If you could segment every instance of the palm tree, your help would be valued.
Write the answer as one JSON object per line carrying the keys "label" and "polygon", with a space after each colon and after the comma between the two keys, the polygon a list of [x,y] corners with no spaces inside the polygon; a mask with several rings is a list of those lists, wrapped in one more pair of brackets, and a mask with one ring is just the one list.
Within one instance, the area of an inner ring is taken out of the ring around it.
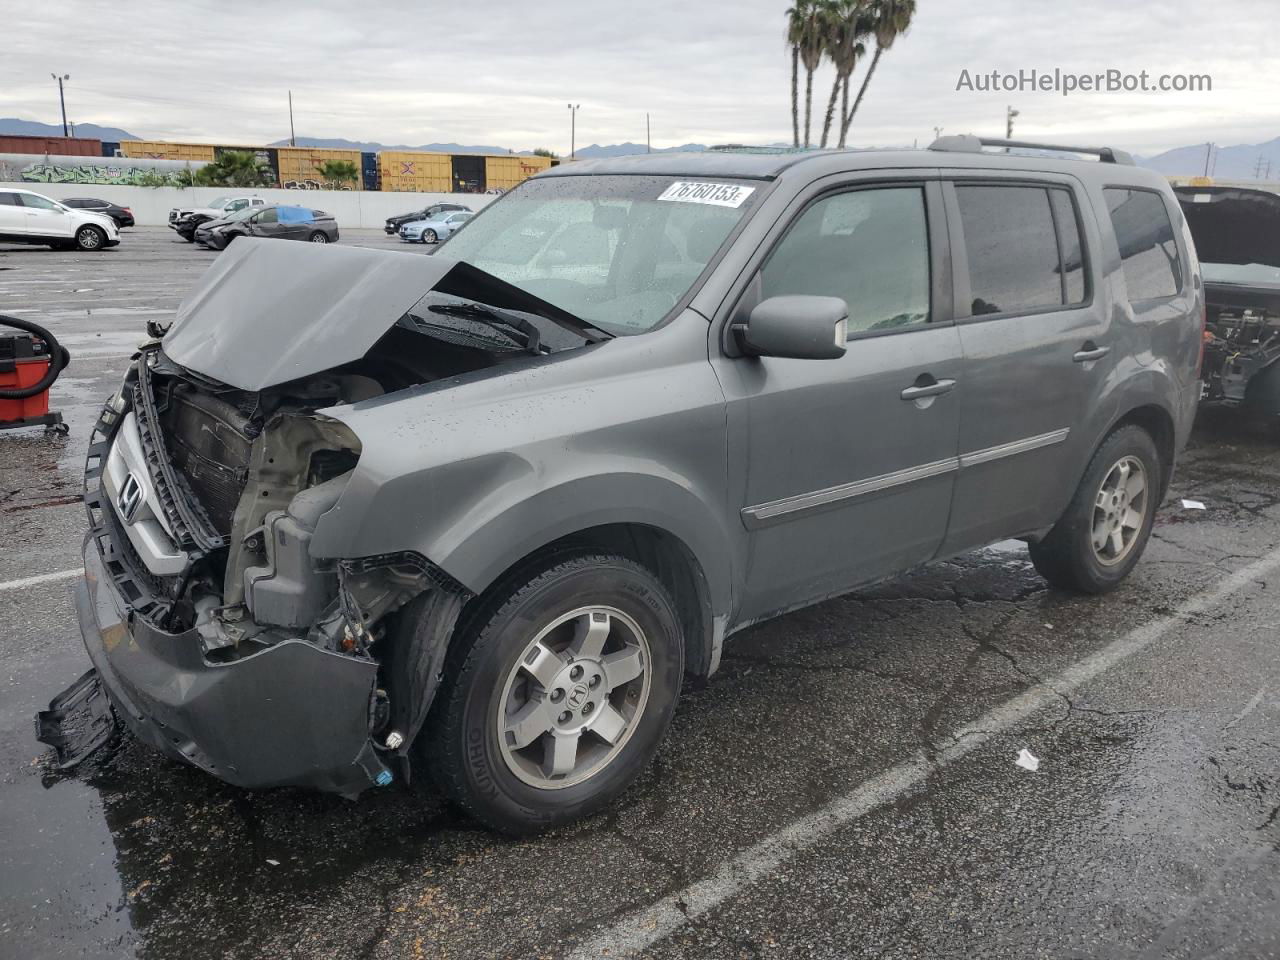
{"label": "palm tree", "polygon": [[844,119],[847,115],[851,75],[866,51],[865,41],[872,28],[868,8],[870,0],[837,0],[830,12],[827,27],[827,53],[835,67],[836,73],[825,116],[821,141],[822,148],[827,146],[835,110],[837,94],[841,94],[841,131],[840,146],[844,147],[844,135],[847,129]]}
{"label": "palm tree", "polygon": [[787,42],[790,48],[791,58],[791,107],[793,123],[793,146],[800,147],[798,91],[798,79],[800,51],[804,38],[807,9],[813,0],[797,0],[795,5],[787,10]]}
{"label": "palm tree", "polygon": [[207,164],[197,172],[196,178],[202,185],[244,187],[271,186],[276,184],[270,167],[251,151],[226,151],[217,156],[213,162]]}
{"label": "palm tree", "polygon": [[318,171],[325,181],[341,184],[346,183],[356,183],[360,176],[360,169],[351,161],[331,159],[319,164]]}
{"label": "palm tree", "polygon": [[916,0],[872,0],[871,7],[872,31],[875,35],[876,49],[853,106],[847,113],[841,139],[842,146],[849,126],[865,94],[866,90],[884,51],[890,48],[898,37],[907,32],[916,11]]}

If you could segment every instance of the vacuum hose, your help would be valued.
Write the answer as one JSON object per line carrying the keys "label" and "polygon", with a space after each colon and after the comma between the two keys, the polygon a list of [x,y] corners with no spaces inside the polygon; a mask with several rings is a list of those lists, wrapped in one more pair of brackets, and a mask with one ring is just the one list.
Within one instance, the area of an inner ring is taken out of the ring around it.
{"label": "vacuum hose", "polygon": [[34,323],[10,316],[0,314],[0,326],[9,326],[32,334],[47,344],[50,362],[47,372],[37,383],[21,388],[0,388],[0,399],[19,400],[35,396],[47,390],[54,382],[70,361],[70,353],[61,346],[50,332]]}

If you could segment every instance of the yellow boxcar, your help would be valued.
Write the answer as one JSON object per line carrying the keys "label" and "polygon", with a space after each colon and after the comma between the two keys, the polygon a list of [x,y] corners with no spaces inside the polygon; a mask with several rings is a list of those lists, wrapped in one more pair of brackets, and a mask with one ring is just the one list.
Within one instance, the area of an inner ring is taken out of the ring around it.
{"label": "yellow boxcar", "polygon": [[[358,190],[363,189],[361,170],[362,159],[360,151],[347,149],[300,147],[278,147],[277,151],[280,182],[286,188],[293,186],[304,189],[337,189]],[[344,161],[353,165],[356,171],[355,180],[339,183],[326,181],[320,172],[321,165],[329,161]]]}
{"label": "yellow boxcar", "polygon": [[383,151],[378,154],[378,159],[381,188],[383,192],[436,192],[447,193],[452,191],[452,162],[450,154],[412,151]]}
{"label": "yellow boxcar", "polygon": [[207,144],[181,143],[155,141],[125,140],[120,142],[120,149],[125,157],[136,158],[164,159],[195,162],[212,162],[214,158],[215,145]]}
{"label": "yellow boxcar", "polygon": [[486,172],[486,189],[494,189],[509,190],[530,177],[551,167],[551,158],[539,156],[485,156]]}

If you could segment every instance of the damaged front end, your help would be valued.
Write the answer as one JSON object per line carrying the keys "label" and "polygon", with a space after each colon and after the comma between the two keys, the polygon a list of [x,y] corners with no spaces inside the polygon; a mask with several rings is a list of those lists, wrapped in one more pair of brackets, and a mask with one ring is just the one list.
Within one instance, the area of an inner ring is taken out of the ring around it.
{"label": "damaged front end", "polygon": [[1280,414],[1280,303],[1280,196],[1266,191],[1226,187],[1180,187],[1175,190],[1195,245],[1205,286],[1206,312],[1202,373],[1204,399],[1231,404],[1248,404],[1271,414]]}
{"label": "damaged front end", "polygon": [[[319,557],[310,548],[318,529],[341,520],[342,497],[360,462],[361,440],[325,410],[526,356],[519,337],[492,335],[473,329],[436,338],[409,311],[427,289],[465,289],[470,268],[411,256],[355,251],[309,251],[299,262],[295,244],[239,243],[205,277],[163,339],[145,344],[94,429],[86,464],[85,499],[90,527],[84,546],[85,578],[76,597],[81,628],[94,668],[37,718],[37,736],[57,749],[60,766],[72,765],[104,740],[103,697],[139,740],[244,788],[297,785],[350,795],[409,775],[407,752],[429,709],[455,622],[470,593],[418,554]],[[77,718],[92,735],[77,739],[68,728]],[[290,278],[267,288],[265,276]]]}

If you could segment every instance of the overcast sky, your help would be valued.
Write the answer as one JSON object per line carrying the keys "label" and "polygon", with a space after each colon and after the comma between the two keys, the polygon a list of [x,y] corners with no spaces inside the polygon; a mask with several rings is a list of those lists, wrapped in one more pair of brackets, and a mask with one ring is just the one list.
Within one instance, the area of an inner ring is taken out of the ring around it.
{"label": "overcast sky", "polygon": [[[542,0],[538,2],[375,2],[196,0],[115,4],[60,0],[4,6],[0,64],[0,115],[58,123],[57,89],[50,72],[70,73],[66,105],[72,121],[118,125],[143,138],[258,143],[289,136],[286,90],[292,88],[297,135],[399,143],[453,142],[569,151],[568,102],[580,103],[577,144],[644,141],[646,111],[652,115],[653,144],[790,141],[789,61],[783,37],[785,0]],[[851,146],[926,144],[938,125],[950,133],[1002,135],[1006,104],[1021,110],[1015,133],[1028,138],[1111,143],[1142,153],[1209,140],[1225,145],[1260,142],[1280,135],[1280,99],[1275,95],[1280,4],[1273,0],[1165,0],[1160,4],[1088,0],[919,0],[915,26],[882,59],[851,134]],[[973,73],[1055,68],[1080,73],[1107,70],[1211,74],[1213,92],[1177,94],[957,92],[961,70]],[[814,84],[818,126],[831,83],[825,69]]]}

